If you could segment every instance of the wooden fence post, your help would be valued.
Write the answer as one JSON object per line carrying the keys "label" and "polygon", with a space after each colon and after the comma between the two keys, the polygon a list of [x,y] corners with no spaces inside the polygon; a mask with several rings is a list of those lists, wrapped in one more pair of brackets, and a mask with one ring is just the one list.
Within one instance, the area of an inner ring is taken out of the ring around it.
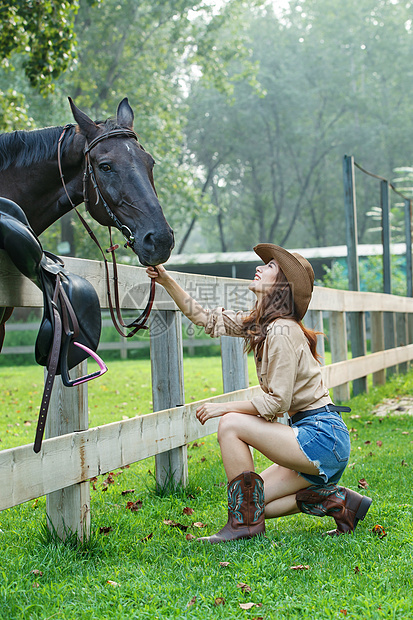
{"label": "wooden fence post", "polygon": [[[330,342],[332,363],[343,361],[348,359],[347,330],[346,325],[346,312],[331,311],[330,314],[330,320],[329,324],[330,328],[330,332],[329,336]],[[333,389],[333,401],[347,401],[350,397],[350,390],[348,382],[334,388]]]}
{"label": "wooden fence post", "polygon": [[[348,254],[347,259],[349,279],[349,290],[359,291],[358,249],[357,218],[354,166],[354,160],[353,156],[344,156],[343,163],[344,197],[346,225],[346,237]],[[364,312],[350,312],[350,333],[352,356],[355,357],[364,356],[366,353],[366,340],[364,316]],[[353,394],[356,395],[367,390],[367,377],[362,377],[353,381]]]}
{"label": "wooden fence post", "polygon": [[220,337],[221,345],[221,356],[224,393],[230,392],[241,389],[247,388],[249,384],[248,373],[247,356],[244,350],[244,338],[225,336]]}
{"label": "wooden fence post", "polygon": [[[406,346],[408,343],[408,320],[407,313],[396,313],[396,342],[395,346]],[[408,369],[408,362],[404,362],[398,365],[398,373],[406,373]]]}
{"label": "wooden fence post", "polygon": [[[150,323],[150,339],[152,380],[153,410],[158,411],[184,405],[184,398],[183,351],[182,338],[182,323],[181,314],[176,311],[152,311]],[[156,470],[156,487],[161,490],[187,484],[188,473],[187,454],[187,445],[183,445],[155,456]]]}
{"label": "wooden fence post", "polygon": [[[78,536],[79,542],[83,542],[90,537],[90,482],[86,481],[59,490],[47,495],[46,502],[46,508],[49,530],[63,540],[74,534]],[[50,402],[45,432],[45,436],[48,438],[88,429],[88,392],[87,383],[74,387],[65,387],[60,376],[56,376]],[[71,378],[79,377],[87,373],[87,361],[84,361],[71,371]]]}
{"label": "wooden fence post", "polygon": [[322,365],[325,365],[325,342],[324,337],[323,318],[323,314],[321,310],[308,310],[304,318],[304,323],[308,328],[322,333],[317,336],[317,350],[320,355],[322,359]]}
{"label": "wooden fence post", "polygon": [[[371,352],[373,353],[384,350],[384,323],[383,312],[370,312],[371,338]],[[373,373],[373,385],[376,386],[385,384],[386,380],[386,372],[384,369]]]}

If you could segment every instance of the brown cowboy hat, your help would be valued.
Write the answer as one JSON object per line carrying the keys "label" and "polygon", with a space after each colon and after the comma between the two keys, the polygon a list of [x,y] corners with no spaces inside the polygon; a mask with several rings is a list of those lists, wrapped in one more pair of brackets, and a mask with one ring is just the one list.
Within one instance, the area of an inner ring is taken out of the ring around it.
{"label": "brown cowboy hat", "polygon": [[274,259],[278,264],[286,277],[291,287],[294,301],[296,316],[299,321],[303,318],[307,310],[312,295],[314,280],[314,272],[312,266],[304,257],[297,253],[288,251],[282,247],[269,243],[259,244],[253,248],[256,253],[266,264]]}

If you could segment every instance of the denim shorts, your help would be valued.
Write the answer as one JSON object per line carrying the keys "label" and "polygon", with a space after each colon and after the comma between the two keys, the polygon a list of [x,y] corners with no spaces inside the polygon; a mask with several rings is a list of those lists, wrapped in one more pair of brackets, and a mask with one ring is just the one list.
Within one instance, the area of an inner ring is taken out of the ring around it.
{"label": "denim shorts", "polygon": [[350,453],[350,443],[349,432],[339,413],[330,411],[309,416],[291,425],[301,449],[306,456],[319,470],[319,475],[312,475],[299,472],[304,478],[314,484],[323,485],[327,483],[337,483],[341,477],[349,459]]}

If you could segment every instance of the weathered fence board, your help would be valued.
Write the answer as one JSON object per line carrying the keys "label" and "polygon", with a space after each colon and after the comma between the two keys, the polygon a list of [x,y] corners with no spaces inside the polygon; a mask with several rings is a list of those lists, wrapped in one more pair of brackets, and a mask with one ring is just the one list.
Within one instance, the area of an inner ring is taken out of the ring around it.
{"label": "weathered fence board", "polygon": [[[0,485],[0,510],[4,509],[57,490],[80,482],[163,452],[177,448],[215,432],[218,425],[218,419],[210,420],[203,426],[196,419],[195,412],[199,403],[191,403],[175,409],[169,409],[121,421],[79,432],[44,440],[40,454],[35,454],[31,445],[0,451],[0,470],[2,474],[2,485]],[[252,388],[214,397],[206,400],[216,402],[227,402],[231,400],[249,399],[260,387]]]}
{"label": "weathered fence board", "polygon": [[[247,280],[190,274],[170,271],[178,283],[201,302],[209,307],[226,306],[235,309],[246,309],[253,306],[254,296],[246,290]],[[348,291],[315,286],[309,309],[314,310],[348,312],[385,311],[394,312],[395,297],[390,294]],[[31,282],[22,276],[10,261],[5,253],[0,250],[0,306],[31,307],[43,307],[42,292]],[[149,287],[149,282],[144,268],[119,265],[120,297],[123,310],[142,309],[146,304]],[[89,280],[97,291],[102,308],[108,308],[103,267],[96,261],[65,257],[65,263],[68,270]],[[176,310],[176,306],[162,287],[157,286],[154,309],[165,310]],[[397,312],[413,312],[413,298],[397,296]]]}

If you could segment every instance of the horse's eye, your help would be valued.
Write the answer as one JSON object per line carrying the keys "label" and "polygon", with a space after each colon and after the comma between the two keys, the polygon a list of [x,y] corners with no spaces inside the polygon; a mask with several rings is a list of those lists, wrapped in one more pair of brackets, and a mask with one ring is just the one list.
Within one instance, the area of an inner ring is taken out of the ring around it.
{"label": "horse's eye", "polygon": [[99,169],[105,172],[107,172],[111,171],[111,167],[110,165],[106,163],[103,163],[99,165]]}

